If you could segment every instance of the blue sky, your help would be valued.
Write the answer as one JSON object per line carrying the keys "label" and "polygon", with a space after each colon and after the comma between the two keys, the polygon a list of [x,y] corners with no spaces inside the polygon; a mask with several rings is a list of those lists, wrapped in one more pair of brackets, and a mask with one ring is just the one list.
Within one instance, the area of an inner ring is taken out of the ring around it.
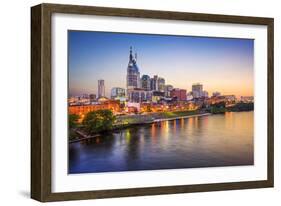
{"label": "blue sky", "polygon": [[126,71],[128,63],[130,46],[133,46],[133,52],[137,52],[137,62],[141,74],[156,75],[165,78],[167,84],[171,84],[175,87],[182,88],[190,92],[192,83],[200,82],[210,94],[215,91],[219,91],[224,94],[234,94],[238,96],[253,95],[253,83],[254,65],[253,61],[254,49],[254,40],[246,39],[214,38],[204,37],[139,34],[85,31],[68,31],[68,54],[69,76],[69,95],[79,95],[85,93],[93,93],[97,94],[97,85],[98,79],[105,79],[106,95],[108,96],[112,87],[126,87]]}

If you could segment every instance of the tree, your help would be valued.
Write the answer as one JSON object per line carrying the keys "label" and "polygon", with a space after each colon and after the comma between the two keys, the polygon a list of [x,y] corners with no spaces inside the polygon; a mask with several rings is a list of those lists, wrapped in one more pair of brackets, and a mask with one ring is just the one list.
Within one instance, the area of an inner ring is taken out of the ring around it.
{"label": "tree", "polygon": [[68,117],[69,132],[68,134],[69,140],[73,140],[73,139],[77,138],[77,137],[76,133],[74,129],[77,128],[78,124],[79,116],[75,114],[69,114]]}
{"label": "tree", "polygon": [[87,132],[91,133],[91,134],[100,132],[112,129],[113,124],[115,120],[115,116],[113,114],[111,110],[97,110],[99,111],[95,111],[87,113],[83,121],[83,124]]}
{"label": "tree", "polygon": [[76,128],[78,124],[79,116],[76,114],[69,114],[68,119],[69,128],[71,129]]}

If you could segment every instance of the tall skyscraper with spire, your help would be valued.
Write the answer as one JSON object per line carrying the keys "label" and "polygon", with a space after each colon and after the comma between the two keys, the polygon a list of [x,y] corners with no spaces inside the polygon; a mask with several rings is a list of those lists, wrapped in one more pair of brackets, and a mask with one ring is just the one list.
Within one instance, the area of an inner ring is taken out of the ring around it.
{"label": "tall skyscraper with spire", "polygon": [[135,57],[133,56],[132,51],[132,47],[130,47],[129,61],[127,69],[127,90],[138,88],[140,88],[141,87],[140,82],[140,74],[139,69],[137,65],[137,58],[136,60],[137,54],[135,54]]}

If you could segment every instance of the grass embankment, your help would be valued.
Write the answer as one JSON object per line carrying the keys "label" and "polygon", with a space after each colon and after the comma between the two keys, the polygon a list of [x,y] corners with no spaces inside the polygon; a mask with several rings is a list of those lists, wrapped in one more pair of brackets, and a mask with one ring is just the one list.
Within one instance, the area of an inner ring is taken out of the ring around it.
{"label": "grass embankment", "polygon": [[130,125],[139,124],[151,123],[156,120],[163,119],[175,118],[180,117],[188,116],[192,115],[201,114],[205,112],[195,111],[176,111],[174,112],[164,112],[150,113],[142,114],[130,115],[118,116],[116,117],[116,121],[114,125],[115,128],[121,127],[125,127]]}
{"label": "grass embankment", "polygon": [[115,130],[124,129],[122,128],[132,127],[137,125],[153,123],[155,120],[159,120],[163,119],[163,120],[183,117],[200,114],[207,113],[205,112],[200,111],[196,110],[198,111],[186,111],[164,112],[159,112],[153,113],[139,114],[129,115],[117,116],[115,117],[115,121],[111,128],[109,128],[102,130],[94,132],[93,131],[90,133],[86,130],[85,125],[80,125],[74,130],[69,130],[69,137],[70,141],[74,141],[85,138],[80,134],[85,134],[85,136],[91,134],[93,137],[97,134],[101,134],[105,132],[109,132]]}

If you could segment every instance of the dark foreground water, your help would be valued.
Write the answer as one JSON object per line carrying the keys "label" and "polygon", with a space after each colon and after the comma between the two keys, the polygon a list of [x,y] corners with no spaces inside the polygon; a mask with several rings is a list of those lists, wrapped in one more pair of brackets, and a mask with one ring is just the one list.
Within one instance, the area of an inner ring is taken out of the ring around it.
{"label": "dark foreground water", "polygon": [[69,173],[101,172],[143,170],[167,169],[203,167],[246,165],[253,165],[253,112],[230,112],[225,114],[189,118],[162,122],[159,124],[154,124],[125,129],[121,132],[109,134],[98,138],[92,139],[91,141],[74,143],[69,145]]}

